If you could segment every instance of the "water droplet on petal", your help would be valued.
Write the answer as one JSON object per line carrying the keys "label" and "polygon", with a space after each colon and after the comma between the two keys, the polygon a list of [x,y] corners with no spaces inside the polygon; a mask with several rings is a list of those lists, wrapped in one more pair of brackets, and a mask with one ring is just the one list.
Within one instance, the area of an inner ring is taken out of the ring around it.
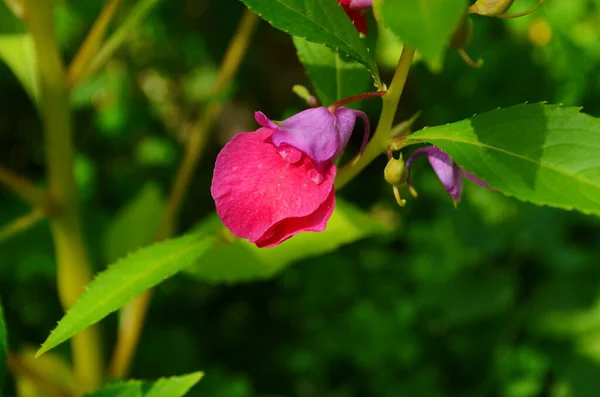
{"label": "water droplet on petal", "polygon": [[280,154],[285,161],[291,164],[294,164],[301,160],[302,156],[302,152],[296,149],[291,146],[285,144],[283,145],[277,149]]}
{"label": "water droplet on petal", "polygon": [[325,177],[319,172],[315,169],[313,168],[308,171],[308,178],[316,184],[318,185],[322,183],[324,181]]}

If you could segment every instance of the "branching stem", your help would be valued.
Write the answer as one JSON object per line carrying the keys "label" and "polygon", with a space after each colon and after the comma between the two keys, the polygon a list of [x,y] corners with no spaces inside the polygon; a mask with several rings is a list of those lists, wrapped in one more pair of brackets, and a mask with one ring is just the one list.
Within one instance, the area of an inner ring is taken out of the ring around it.
{"label": "branching stem", "polygon": [[401,56],[391,83],[386,95],[382,96],[383,106],[378,125],[372,139],[368,144],[363,153],[355,161],[351,161],[338,172],[335,183],[336,189],[340,189],[360,172],[378,156],[386,151],[391,135],[391,131],[400,98],[403,91],[414,56],[415,50],[405,44],[402,51]]}

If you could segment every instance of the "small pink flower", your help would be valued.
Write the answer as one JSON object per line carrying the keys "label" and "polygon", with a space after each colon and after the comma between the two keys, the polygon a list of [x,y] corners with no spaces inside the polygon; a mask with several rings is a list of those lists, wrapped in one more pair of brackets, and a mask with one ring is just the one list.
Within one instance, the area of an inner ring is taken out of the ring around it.
{"label": "small pink flower", "polygon": [[358,32],[363,34],[367,34],[367,22],[365,14],[365,10],[372,7],[372,0],[337,0],[353,23]]}
{"label": "small pink flower", "polygon": [[222,149],[216,160],[211,189],[212,196],[215,201],[217,213],[224,224],[236,236],[247,239],[259,247],[269,247],[274,246],[302,231],[323,231],[335,207],[335,193],[333,184],[336,173],[335,161],[347,144],[358,116],[365,124],[364,148],[369,132],[369,124],[365,113],[342,107],[332,110],[321,106],[298,113],[277,125],[260,112],[255,113],[256,120],[263,127],[253,132],[244,132],[237,135]]}

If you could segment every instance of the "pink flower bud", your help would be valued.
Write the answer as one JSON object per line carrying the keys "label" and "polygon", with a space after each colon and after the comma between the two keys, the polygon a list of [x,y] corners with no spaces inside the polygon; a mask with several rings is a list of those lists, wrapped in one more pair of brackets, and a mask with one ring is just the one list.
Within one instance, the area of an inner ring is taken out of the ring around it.
{"label": "pink flower bud", "polygon": [[353,23],[359,33],[367,34],[367,23],[365,15],[365,10],[372,7],[372,0],[337,0]]}

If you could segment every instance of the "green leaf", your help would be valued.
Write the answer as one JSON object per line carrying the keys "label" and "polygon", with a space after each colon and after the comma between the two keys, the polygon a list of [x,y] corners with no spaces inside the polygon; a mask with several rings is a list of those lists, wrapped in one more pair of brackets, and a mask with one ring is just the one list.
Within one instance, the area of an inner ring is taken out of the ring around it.
{"label": "green leaf", "polygon": [[39,89],[37,73],[37,69],[32,38],[21,21],[13,14],[4,1],[0,1],[0,60],[5,62],[20,82],[33,102],[37,104],[39,97]]}
{"label": "green leaf", "polygon": [[37,103],[39,99],[39,88],[36,63],[33,40],[30,34],[9,34],[0,36],[0,57],[9,67],[18,79],[34,103]]}
{"label": "green leaf", "polygon": [[143,397],[143,382],[135,380],[137,381],[133,381],[121,382],[108,385],[92,393],[86,395],[83,397]]}
{"label": "green leaf", "polygon": [[6,335],[7,335],[2,305],[0,301],[0,395],[2,395],[2,390],[4,386],[4,380],[6,372],[7,366],[8,349],[7,344],[7,340]]}
{"label": "green leaf", "polygon": [[182,397],[205,375],[201,372],[196,372],[188,375],[165,378],[160,379],[154,382],[144,382],[137,380],[110,384],[90,394],[86,394],[85,397]]}
{"label": "green leaf", "polygon": [[[245,240],[239,239],[229,244],[214,246],[198,261],[192,266],[186,269],[190,274],[203,281],[218,282],[242,282],[260,279],[270,278],[292,263],[301,259],[320,255],[334,251],[343,245],[374,235],[386,233],[387,229],[379,222],[370,218],[360,210],[338,198],[334,212],[328,223],[325,231],[318,233],[301,233],[275,247],[269,248],[259,248]],[[213,234],[223,227],[218,217],[215,215],[210,217],[198,227],[198,232]]]}
{"label": "green leaf", "polygon": [[285,31],[291,35],[303,38],[308,41],[323,44],[335,50],[341,51],[365,65],[374,77],[378,84],[380,80],[374,57],[370,52],[353,25],[339,4],[334,0],[242,0],[249,8],[276,28]]}
{"label": "green leaf", "polygon": [[339,54],[328,47],[321,44],[313,43],[294,36],[293,41],[296,47],[298,54],[300,60],[304,66],[320,101],[323,105],[327,106],[341,99],[366,92],[371,84],[371,78],[367,69],[360,63],[342,58]]}
{"label": "green leaf", "polygon": [[144,394],[144,397],[180,397],[185,395],[204,375],[201,371],[184,376],[161,379],[152,384],[149,391]]}
{"label": "green leaf", "polygon": [[196,235],[187,235],[146,247],[120,260],[98,275],[87,287],[75,304],[69,310],[42,346],[38,352],[38,356],[63,342],[122,307],[133,298],[189,266],[200,258],[212,244],[213,238],[200,238]]}
{"label": "green leaf", "polygon": [[432,68],[440,69],[446,48],[460,18],[466,11],[467,5],[464,0],[390,0],[374,2],[383,23],[405,43],[419,50]]}
{"label": "green leaf", "polygon": [[164,201],[159,187],[153,183],[148,183],[144,187],[118,215],[117,215],[109,226],[104,238],[104,250],[106,260],[111,263],[135,250],[152,242],[156,231]]}
{"label": "green leaf", "polygon": [[426,142],[432,143],[450,155],[456,163],[484,180],[491,186],[507,195],[539,205],[546,205],[570,210],[575,209],[584,213],[600,215],[600,121],[596,118],[579,112],[579,108],[565,108],[559,105],[529,104],[491,111],[456,123],[421,130],[407,137],[407,143]]}

